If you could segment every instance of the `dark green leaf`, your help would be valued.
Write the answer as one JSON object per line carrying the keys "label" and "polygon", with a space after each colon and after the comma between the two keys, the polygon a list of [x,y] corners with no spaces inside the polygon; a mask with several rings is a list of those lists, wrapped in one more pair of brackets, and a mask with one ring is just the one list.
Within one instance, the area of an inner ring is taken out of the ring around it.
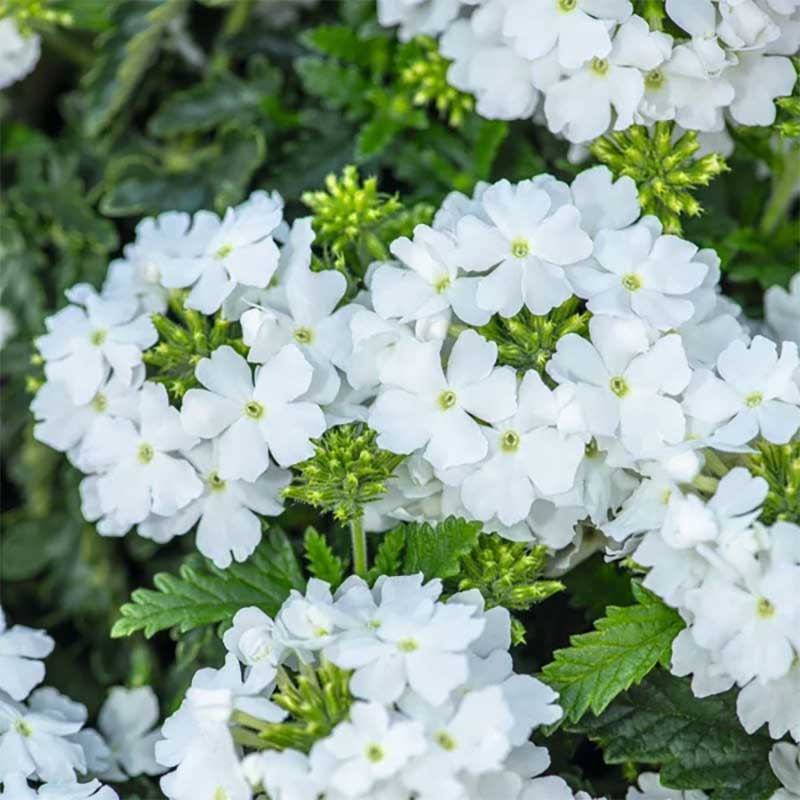
{"label": "dark green leaf", "polygon": [[544,680],[561,695],[559,702],[565,712],[565,719],[577,721],[589,710],[600,714],[616,696],[644,678],[658,663],[668,660],[673,640],[684,626],[679,615],[656,597],[634,582],[633,589],[637,605],[626,607],[609,606],[604,617],[595,622],[595,631],[570,637],[570,648],[555,651],[553,662],[544,667],[542,675]]}
{"label": "dark green leaf", "polygon": [[336,556],[324,536],[318,532],[312,526],[305,531],[304,542],[305,555],[309,571],[315,578],[328,582],[334,590],[344,581],[344,563],[341,557]]}
{"label": "dark green leaf", "polygon": [[113,625],[111,636],[119,639],[141,629],[148,638],[159,631],[175,627],[182,633],[204,625],[228,621],[244,606],[257,606],[270,615],[275,615],[291,589],[303,589],[304,581],[301,570],[287,537],[281,531],[273,530],[262,542],[251,557],[244,563],[234,563],[224,571],[209,563],[201,570],[184,565],[177,576],[166,573],[157,574],[154,579],[156,590],[138,589],[132,593],[132,601],[120,608],[121,618]]}

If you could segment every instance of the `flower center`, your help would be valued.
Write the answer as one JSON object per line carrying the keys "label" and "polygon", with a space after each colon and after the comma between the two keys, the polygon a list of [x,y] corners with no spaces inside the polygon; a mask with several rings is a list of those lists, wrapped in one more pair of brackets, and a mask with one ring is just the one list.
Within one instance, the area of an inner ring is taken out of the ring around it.
{"label": "flower center", "polygon": [[141,443],[138,449],[137,456],[139,461],[143,464],[148,464],[153,460],[155,452],[153,446],[148,443]]}
{"label": "flower center", "polygon": [[398,650],[405,653],[409,653],[413,652],[417,650],[419,646],[415,639],[404,639],[397,642],[397,646]]}
{"label": "flower center", "polygon": [[520,239],[512,241],[511,250],[512,256],[518,259],[526,258],[530,253],[530,246],[528,241]]}
{"label": "flower center", "polygon": [[273,643],[269,630],[264,628],[252,628],[244,632],[239,643],[239,648],[249,663],[253,664],[269,658],[273,651]]}
{"label": "flower center", "polygon": [[385,753],[382,747],[378,744],[372,743],[367,746],[365,753],[368,760],[373,763],[377,763],[383,760]]}
{"label": "flower center", "polygon": [[600,76],[603,76],[607,74],[609,67],[608,61],[605,59],[594,57],[591,63],[591,68],[594,73]]}
{"label": "flower center", "polygon": [[660,88],[664,83],[666,79],[664,73],[659,69],[657,68],[650,71],[645,77],[645,87],[648,89],[655,90]]}
{"label": "flower center", "polygon": [[262,404],[254,400],[251,400],[246,403],[244,407],[244,412],[247,417],[257,420],[264,416],[265,410]]}
{"label": "flower center", "polygon": [[108,404],[106,396],[101,393],[95,395],[92,401],[92,407],[96,412],[101,414],[105,412]]}
{"label": "flower center", "polygon": [[764,619],[768,619],[775,614],[775,607],[766,597],[760,597],[757,602],[757,613],[760,618]]}
{"label": "flower center", "polygon": [[31,736],[33,732],[31,727],[26,721],[22,719],[18,719],[14,724],[14,728],[17,733],[24,737],[27,737]]}
{"label": "flower center", "polygon": [[316,638],[322,638],[330,635],[330,631],[328,628],[321,626],[317,626],[313,629],[313,633]]}
{"label": "flower center", "polygon": [[454,738],[446,731],[442,730],[435,733],[434,739],[439,746],[444,750],[449,752],[456,749],[457,744]]}
{"label": "flower center", "polygon": [[229,800],[229,796],[225,790],[222,786],[218,786],[215,790],[211,800]]}
{"label": "flower center", "polygon": [[442,410],[449,410],[455,406],[457,399],[456,393],[451,390],[445,390],[438,396],[438,404]]}
{"label": "flower center", "polygon": [[661,501],[663,505],[667,506],[672,496],[672,489],[668,488],[662,492]]}
{"label": "flower center", "polygon": [[444,293],[451,285],[451,279],[447,276],[443,276],[435,282],[433,287],[438,294]]}
{"label": "flower center", "polygon": [[106,339],[107,333],[105,330],[100,329],[93,331],[90,337],[90,343],[94,346],[99,347],[103,345]]}
{"label": "flower center", "polygon": [[508,430],[501,436],[501,448],[503,452],[510,453],[516,452],[518,450],[520,443],[520,436],[516,431]]}
{"label": "flower center", "polygon": [[226,481],[220,478],[220,477],[216,471],[209,473],[207,480],[207,483],[211,491],[223,491],[226,486]]}
{"label": "flower center", "polygon": [[305,327],[298,327],[293,334],[295,341],[300,344],[306,345],[311,343],[314,337],[312,329]]}
{"label": "flower center", "polygon": [[745,401],[746,406],[750,408],[754,408],[760,405],[763,401],[763,396],[761,392],[756,391],[751,393],[746,396]]}
{"label": "flower center", "polygon": [[609,385],[612,392],[617,396],[621,398],[625,397],[629,391],[629,387],[627,382],[623,376],[616,376],[611,378]]}
{"label": "flower center", "polygon": [[233,246],[229,244],[225,244],[218,249],[214,255],[215,259],[222,260],[228,256],[232,252]]}
{"label": "flower center", "polygon": [[631,273],[622,276],[621,283],[625,289],[632,292],[642,288],[642,282],[638,275]]}
{"label": "flower center", "polygon": [[557,6],[560,11],[566,13],[570,12],[574,10],[577,4],[577,0],[558,0]]}

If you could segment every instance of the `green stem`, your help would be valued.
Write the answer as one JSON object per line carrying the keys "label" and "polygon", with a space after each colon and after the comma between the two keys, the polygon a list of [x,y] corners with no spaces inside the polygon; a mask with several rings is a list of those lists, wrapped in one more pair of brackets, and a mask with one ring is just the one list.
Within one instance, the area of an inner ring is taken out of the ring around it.
{"label": "green stem", "polygon": [[768,235],[774,232],[785,216],[795,196],[800,178],[800,153],[797,148],[791,148],[784,158],[782,172],[773,177],[771,193],[760,224],[761,232]]}
{"label": "green stem", "polygon": [[258,730],[263,730],[267,728],[269,724],[245,712],[237,710],[232,713],[232,720],[235,724]]}
{"label": "green stem", "polygon": [[720,457],[712,449],[707,449],[704,453],[706,464],[716,477],[721,478],[725,476],[730,470],[730,469]]}
{"label": "green stem", "polygon": [[367,546],[366,535],[363,525],[363,516],[350,522],[354,573],[362,578],[366,578],[367,572]]}
{"label": "green stem", "polygon": [[715,493],[719,483],[719,481],[711,476],[699,475],[693,480],[691,485],[703,493],[711,495]]}
{"label": "green stem", "polygon": [[265,743],[257,734],[245,729],[234,727],[231,730],[232,737],[235,742],[240,745],[261,750],[269,749],[269,744]]}

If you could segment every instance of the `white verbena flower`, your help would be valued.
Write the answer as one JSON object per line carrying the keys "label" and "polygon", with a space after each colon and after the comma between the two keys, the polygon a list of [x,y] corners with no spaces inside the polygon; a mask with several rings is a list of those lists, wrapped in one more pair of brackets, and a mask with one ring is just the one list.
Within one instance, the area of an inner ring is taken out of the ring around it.
{"label": "white verbena flower", "polygon": [[27,36],[21,34],[13,18],[7,17],[0,20],[0,89],[4,89],[28,75],[34,68],[40,57],[40,37],[34,33]]}
{"label": "white verbena flower", "polygon": [[314,448],[309,439],[321,435],[327,427],[319,405],[299,399],[312,384],[313,369],[295,344],[287,344],[258,369],[254,382],[250,365],[228,345],[215,349],[210,358],[201,359],[196,368],[197,378],[206,389],[190,389],[184,397],[181,412],[181,419],[186,430],[192,434],[207,439],[219,437],[219,477],[225,480],[241,479],[253,482],[270,466],[270,453],[281,466],[289,466],[311,456]]}
{"label": "white verbena flower", "polygon": [[0,691],[7,693],[14,701],[23,701],[35,686],[43,680],[45,675],[45,667],[41,660],[47,657],[54,649],[54,641],[46,632],[20,625],[8,627],[3,610],[0,606]]}

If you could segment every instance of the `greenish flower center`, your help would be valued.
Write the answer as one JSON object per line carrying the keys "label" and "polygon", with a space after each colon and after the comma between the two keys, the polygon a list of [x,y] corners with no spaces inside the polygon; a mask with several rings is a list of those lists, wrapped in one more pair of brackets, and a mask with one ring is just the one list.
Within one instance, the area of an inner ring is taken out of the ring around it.
{"label": "greenish flower center", "polygon": [[530,246],[528,241],[520,239],[512,242],[511,249],[512,256],[518,259],[526,258],[530,253]]}
{"label": "greenish flower center", "polygon": [[222,260],[228,256],[233,250],[233,246],[229,244],[225,244],[218,249],[214,255],[215,259]]}
{"label": "greenish flower center", "polygon": [[312,343],[314,336],[312,330],[306,327],[298,327],[294,332],[293,336],[297,343],[306,345]]}
{"label": "greenish flower center", "polygon": [[625,397],[629,391],[629,387],[627,382],[623,376],[616,376],[611,378],[609,385],[612,392],[617,396],[621,398]]}
{"label": "greenish flower center", "polygon": [[251,400],[246,403],[244,407],[244,412],[247,417],[257,420],[264,416],[265,410],[263,405],[255,400]]}
{"label": "greenish flower center", "polygon": [[373,743],[366,748],[366,756],[369,761],[373,763],[377,763],[383,760],[385,753],[381,746]]}
{"label": "greenish flower center", "polygon": [[659,69],[657,68],[650,71],[645,77],[645,87],[648,89],[655,90],[660,88],[664,83],[666,79],[664,73]]}
{"label": "greenish flower center", "polygon": [[143,464],[148,464],[153,460],[155,452],[153,446],[148,443],[143,443],[139,445],[137,456],[139,461]]}
{"label": "greenish flower center", "polygon": [[454,738],[446,731],[442,730],[437,732],[434,736],[436,743],[444,750],[449,752],[456,749],[457,744]]}
{"label": "greenish flower center", "polygon": [[636,291],[642,287],[642,282],[638,275],[631,273],[622,276],[621,283],[625,289],[632,292]]}
{"label": "greenish flower center", "polygon": [[229,796],[225,790],[222,786],[218,786],[215,790],[213,795],[212,800],[229,800]]}
{"label": "greenish flower center", "polygon": [[217,472],[215,471],[209,474],[207,479],[207,483],[211,491],[223,491],[226,486],[226,481],[220,478]]}
{"label": "greenish flower center", "polygon": [[760,597],[757,602],[757,615],[763,619],[767,619],[773,616],[776,610],[773,604],[765,597]]}
{"label": "greenish flower center", "polygon": [[101,393],[95,395],[92,401],[92,406],[95,411],[102,414],[106,411],[108,404],[106,396]]}
{"label": "greenish flower center", "polygon": [[434,288],[437,293],[440,294],[444,293],[451,285],[451,279],[447,276],[443,276],[437,280],[434,284]]}
{"label": "greenish flower center", "polygon": [[17,733],[24,737],[28,737],[32,735],[33,732],[31,727],[26,721],[22,719],[18,719],[14,724],[14,728]]}
{"label": "greenish flower center", "polygon": [[410,653],[416,651],[419,647],[418,643],[413,639],[405,639],[398,641],[397,646],[398,650],[405,653]]}
{"label": "greenish flower center", "polygon": [[596,57],[592,59],[591,66],[592,71],[599,76],[603,76],[607,74],[609,67],[608,60]]}
{"label": "greenish flower center", "polygon": [[437,402],[441,409],[446,411],[454,407],[457,400],[456,394],[451,390],[444,390],[439,396]]}
{"label": "greenish flower center", "polygon": [[503,452],[510,453],[516,452],[518,449],[521,441],[520,436],[516,431],[510,430],[504,432],[501,438],[501,448]]}
{"label": "greenish flower center", "polygon": [[577,0],[558,0],[558,9],[563,12],[567,13],[573,11],[577,4]]}
{"label": "greenish flower center", "polygon": [[100,329],[93,331],[90,337],[90,343],[94,346],[99,347],[103,345],[106,339],[107,333],[105,330]]}
{"label": "greenish flower center", "polygon": [[745,404],[750,408],[754,408],[760,405],[763,401],[763,393],[756,391],[747,395],[745,399]]}

